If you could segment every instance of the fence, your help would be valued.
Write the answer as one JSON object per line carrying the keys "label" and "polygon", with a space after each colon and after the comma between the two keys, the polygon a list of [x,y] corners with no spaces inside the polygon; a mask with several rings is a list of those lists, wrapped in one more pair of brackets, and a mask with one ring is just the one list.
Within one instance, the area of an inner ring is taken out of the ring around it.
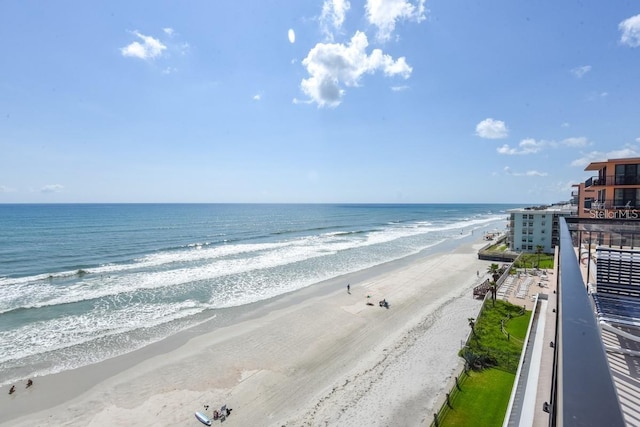
{"label": "fence", "polygon": [[[451,392],[445,394],[445,400],[439,410],[433,414],[433,420],[430,425],[432,427],[440,427],[442,421],[450,411],[454,408],[454,404],[457,396],[462,391],[462,387],[469,377],[469,368],[465,361],[465,365],[459,374],[455,377],[455,384],[450,391]],[[481,316],[485,308],[486,303],[490,297],[486,296],[485,299],[479,312],[477,318]],[[465,345],[471,337],[471,330],[465,341]],[[501,329],[504,334],[506,332],[503,327],[503,321],[501,321]],[[508,275],[509,268],[501,278],[504,280],[505,275]],[[516,337],[510,337],[514,339]]]}
{"label": "fence", "polygon": [[466,381],[469,376],[465,367],[459,375],[455,377],[455,385],[449,393],[446,393],[446,397],[445,401],[438,412],[433,414],[433,420],[431,424],[432,427],[439,427],[442,421],[449,411],[453,409],[453,403],[456,397],[462,390],[462,386]]}

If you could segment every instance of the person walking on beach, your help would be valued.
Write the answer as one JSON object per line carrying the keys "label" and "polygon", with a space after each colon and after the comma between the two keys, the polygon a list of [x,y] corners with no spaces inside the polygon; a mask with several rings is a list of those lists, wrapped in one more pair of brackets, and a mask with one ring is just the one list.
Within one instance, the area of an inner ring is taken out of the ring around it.
{"label": "person walking on beach", "polygon": [[350,284],[348,284],[347,287],[347,291],[350,295]]}

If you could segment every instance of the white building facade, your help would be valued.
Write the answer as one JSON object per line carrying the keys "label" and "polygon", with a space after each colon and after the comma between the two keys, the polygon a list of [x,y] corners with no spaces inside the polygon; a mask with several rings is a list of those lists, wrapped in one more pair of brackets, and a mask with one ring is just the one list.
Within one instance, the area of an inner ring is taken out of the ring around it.
{"label": "white building facade", "polygon": [[510,250],[518,252],[528,252],[535,253],[538,247],[542,247],[542,253],[553,253],[557,244],[559,243],[559,217],[571,215],[571,206],[561,205],[563,206],[552,206],[544,208],[525,208],[509,210],[510,215],[508,244]]}

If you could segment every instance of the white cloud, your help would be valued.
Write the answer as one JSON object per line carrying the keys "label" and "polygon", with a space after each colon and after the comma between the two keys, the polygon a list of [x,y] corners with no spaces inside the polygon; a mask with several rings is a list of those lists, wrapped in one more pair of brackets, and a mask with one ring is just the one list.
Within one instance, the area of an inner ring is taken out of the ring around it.
{"label": "white cloud", "polygon": [[519,144],[519,148],[511,147],[507,144],[505,144],[501,147],[497,148],[497,152],[500,154],[509,155],[523,155],[536,153],[540,151],[545,145],[550,144],[546,141],[537,141],[531,138],[523,139]]}
{"label": "white cloud", "polygon": [[340,104],[344,93],[343,86],[352,87],[358,86],[360,78],[366,73],[372,74],[380,70],[387,76],[393,76],[398,75],[406,79],[411,75],[412,69],[406,62],[405,58],[401,57],[395,60],[390,56],[382,53],[381,49],[374,49],[369,56],[366,52],[368,41],[366,35],[358,30],[352,38],[348,45],[333,43],[319,43],[309,51],[307,56],[302,62],[310,76],[308,79],[303,79],[301,83],[301,90],[320,106],[336,107]]}
{"label": "white cloud", "polygon": [[535,170],[531,170],[524,172],[514,172],[510,167],[506,166],[503,171],[508,175],[515,176],[545,176],[549,175],[545,172],[540,172]]}
{"label": "white cloud", "polygon": [[491,118],[487,118],[476,125],[476,135],[477,135],[483,138],[492,139],[497,139],[506,138],[508,135],[508,130],[504,122],[499,120],[495,120]]}
{"label": "white cloud", "polygon": [[582,157],[571,162],[570,165],[574,167],[586,167],[590,163],[604,161],[608,159],[612,159],[636,157],[640,157],[640,149],[636,146],[629,145],[619,150],[614,150],[607,152],[591,151],[593,152],[583,153]]}
{"label": "white cloud", "polygon": [[288,39],[291,44],[295,43],[295,34],[294,30],[290,28],[288,31]]}
{"label": "white cloud", "polygon": [[6,186],[2,185],[0,185],[0,193],[8,193],[16,191]]}
{"label": "white cloud", "polygon": [[606,160],[605,154],[601,152],[594,151],[589,153],[584,153],[582,157],[571,162],[570,165],[573,167],[586,167],[589,163],[597,161],[601,161]]}
{"label": "white cloud", "polygon": [[626,158],[633,157],[639,157],[640,153],[637,147],[627,146],[626,148],[619,150],[615,150],[607,152],[607,159],[611,158],[612,159]]}
{"label": "white cloud", "polygon": [[144,60],[153,59],[161,55],[162,53],[167,47],[158,40],[150,36],[146,36],[134,30],[133,34],[142,40],[142,43],[135,41],[128,45],[120,49],[123,56],[128,57],[136,57]]}
{"label": "white cloud", "polygon": [[585,137],[571,137],[563,140],[560,142],[564,145],[572,147],[583,147],[589,145],[589,140]]}
{"label": "white cloud", "polygon": [[58,184],[50,184],[52,185],[47,185],[43,186],[40,190],[40,192],[45,193],[55,193],[60,192],[62,191],[64,187],[62,185]]}
{"label": "white cloud", "polygon": [[350,3],[346,0],[325,0],[323,4],[320,19],[320,25],[323,32],[329,40],[333,40],[333,31],[340,31],[344,22],[347,11],[350,9]]}
{"label": "white cloud", "polygon": [[391,86],[391,90],[395,92],[398,92],[410,89],[408,85],[402,85],[400,86]]}
{"label": "white cloud", "polygon": [[568,122],[563,122],[561,125],[561,127],[566,128],[570,127],[570,123]]}
{"label": "white cloud", "polygon": [[261,99],[261,95],[259,94],[257,94],[253,96],[253,100],[258,101],[262,100]]}
{"label": "white cloud", "polygon": [[312,104],[314,101],[310,99],[308,100],[302,100],[295,98],[293,98],[292,103],[296,105],[301,104]]}
{"label": "white cloud", "polygon": [[175,49],[182,55],[186,55],[189,51],[190,49],[190,47],[189,43],[186,42],[181,44]]}
{"label": "white cloud", "polygon": [[583,66],[577,67],[571,70],[571,73],[578,78],[582,77],[592,69],[591,65],[587,65]]}
{"label": "white cloud", "polygon": [[505,155],[521,155],[534,154],[539,152],[546,147],[556,148],[562,145],[569,147],[584,147],[589,145],[592,143],[585,137],[572,137],[563,139],[560,143],[552,140],[536,140],[532,138],[523,139],[518,145],[518,147],[512,147],[506,143],[501,147],[497,148],[497,153]]}
{"label": "white cloud", "polygon": [[173,28],[167,27],[168,28],[163,28],[164,33],[171,37],[172,35],[173,37],[174,32]]}
{"label": "white cloud", "polygon": [[511,155],[522,154],[518,152],[517,148],[513,148],[508,145],[509,144],[505,144],[501,147],[497,148],[497,153],[507,155]]}
{"label": "white cloud", "polygon": [[520,148],[524,151],[524,154],[527,154],[539,152],[545,144],[548,144],[544,141],[537,141],[531,138],[523,139],[519,144]]}
{"label": "white cloud", "polygon": [[377,39],[381,41],[386,41],[390,39],[393,32],[395,30],[396,22],[400,20],[407,20],[420,22],[426,19],[425,14],[425,0],[417,0],[413,2],[409,0],[367,0],[366,7],[366,17],[370,24],[374,25],[378,28]]}
{"label": "white cloud", "polygon": [[620,41],[625,44],[631,47],[640,47],[640,13],[623,21],[619,24],[619,28],[622,33]]}

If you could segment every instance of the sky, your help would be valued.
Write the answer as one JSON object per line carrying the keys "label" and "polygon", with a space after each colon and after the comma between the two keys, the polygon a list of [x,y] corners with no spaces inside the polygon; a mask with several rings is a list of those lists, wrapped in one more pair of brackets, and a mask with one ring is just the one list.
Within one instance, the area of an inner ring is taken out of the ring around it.
{"label": "sky", "polygon": [[59,1],[3,0],[0,7],[0,203],[524,203],[539,204],[570,200],[571,186],[593,175],[583,169],[592,161],[640,156],[640,3],[636,1],[407,0],[229,1]]}

